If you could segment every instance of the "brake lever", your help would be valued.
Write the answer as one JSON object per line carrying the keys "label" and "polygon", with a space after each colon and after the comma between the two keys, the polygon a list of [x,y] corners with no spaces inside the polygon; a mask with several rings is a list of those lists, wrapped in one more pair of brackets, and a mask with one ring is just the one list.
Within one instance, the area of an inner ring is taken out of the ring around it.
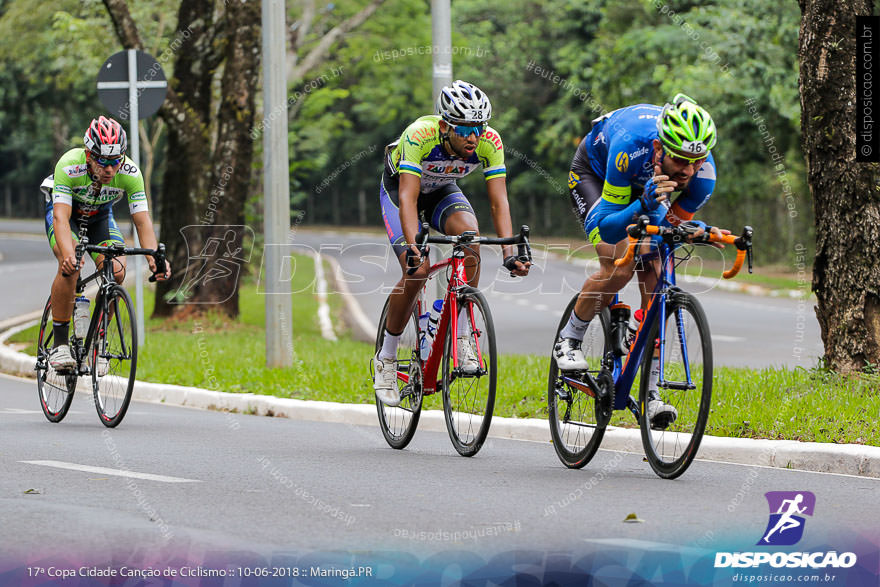
{"label": "brake lever", "polygon": [[[416,247],[419,251],[423,263],[424,261],[424,257],[427,252],[427,239],[429,230],[429,226],[427,222],[423,222],[415,238],[415,243]],[[406,255],[407,275],[412,275],[418,268],[418,266],[410,267],[410,259],[415,255],[409,247]]]}

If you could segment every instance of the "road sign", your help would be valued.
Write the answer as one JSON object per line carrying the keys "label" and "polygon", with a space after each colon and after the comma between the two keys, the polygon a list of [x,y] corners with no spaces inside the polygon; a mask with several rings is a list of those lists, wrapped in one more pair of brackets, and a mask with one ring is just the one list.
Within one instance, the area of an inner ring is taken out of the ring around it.
{"label": "road sign", "polygon": [[167,80],[160,64],[150,55],[141,51],[130,49],[113,54],[107,59],[99,71],[97,81],[98,96],[107,109],[121,120],[142,119],[154,114],[164,101],[167,90]]}
{"label": "road sign", "polygon": [[[98,73],[97,84],[98,95],[105,107],[121,120],[127,120],[129,124],[130,150],[128,156],[139,167],[139,128],[137,121],[155,113],[164,101],[167,90],[167,81],[160,64],[150,55],[144,52],[131,49],[112,54],[104,63]],[[137,329],[137,338],[140,345],[145,341],[143,294],[143,273],[142,269],[143,257],[136,256],[134,260],[135,264],[135,274]],[[136,247],[140,247],[140,242],[133,222],[132,231]]]}

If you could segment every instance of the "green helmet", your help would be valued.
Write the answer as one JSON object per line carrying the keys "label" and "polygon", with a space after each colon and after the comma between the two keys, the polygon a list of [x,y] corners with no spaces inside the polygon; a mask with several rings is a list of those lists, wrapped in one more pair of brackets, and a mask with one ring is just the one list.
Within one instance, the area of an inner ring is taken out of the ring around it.
{"label": "green helmet", "polygon": [[706,110],[697,105],[696,101],[679,92],[675,97],[672,104],[666,103],[657,120],[657,127],[659,139],[664,146],[676,152],[698,158],[705,157],[714,146],[716,142],[716,130],[714,122]]}

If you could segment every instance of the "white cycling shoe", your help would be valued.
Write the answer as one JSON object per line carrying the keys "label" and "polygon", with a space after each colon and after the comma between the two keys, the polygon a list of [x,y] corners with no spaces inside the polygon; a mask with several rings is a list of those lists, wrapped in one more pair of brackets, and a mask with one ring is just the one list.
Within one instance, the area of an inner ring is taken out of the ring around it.
{"label": "white cycling shoe", "polygon": [[62,344],[52,349],[48,355],[49,364],[56,372],[70,372],[76,368],[76,361],[73,357],[67,344]]}
{"label": "white cycling shoe", "polygon": [[582,342],[576,339],[559,337],[554,347],[553,353],[558,367],[561,371],[584,370],[588,369],[588,364],[581,346]]}
{"label": "white cycling shoe", "polygon": [[658,392],[654,391],[649,393],[649,399],[646,411],[646,414],[653,430],[666,430],[669,426],[673,424],[677,417],[677,411],[674,406],[665,403],[660,397]]}
{"label": "white cycling shoe", "polygon": [[378,352],[374,358],[374,368],[375,372],[374,381],[374,390],[377,397],[383,404],[392,407],[398,406],[401,401],[397,379],[397,361],[392,359],[379,359]]}
{"label": "white cycling shoe", "polygon": [[457,358],[460,371],[464,374],[471,375],[479,373],[480,366],[472,341],[471,337],[466,335],[457,337]]}

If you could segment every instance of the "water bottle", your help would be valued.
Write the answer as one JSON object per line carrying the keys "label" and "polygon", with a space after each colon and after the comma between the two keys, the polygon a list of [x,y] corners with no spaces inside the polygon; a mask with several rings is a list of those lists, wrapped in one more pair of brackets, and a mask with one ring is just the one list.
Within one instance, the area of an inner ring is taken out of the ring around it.
{"label": "water bottle", "polygon": [[420,326],[422,323],[422,318],[426,318],[426,322],[420,346],[420,353],[422,360],[426,360],[429,354],[438,326],[439,319],[443,306],[443,300],[439,299],[434,301],[430,312],[420,316]]}
{"label": "water bottle", "polygon": [[616,355],[622,357],[628,353],[627,336],[631,310],[629,306],[625,304],[615,304],[611,309],[611,343],[612,349]]}
{"label": "water bottle", "polygon": [[420,347],[420,356],[422,361],[426,360],[430,351],[430,342],[427,335],[430,312],[427,312],[419,316]]}
{"label": "water bottle", "polygon": [[82,295],[81,295],[76,298],[73,312],[74,332],[75,336],[80,339],[84,339],[88,333],[89,321],[89,313],[90,303],[88,298]]}

